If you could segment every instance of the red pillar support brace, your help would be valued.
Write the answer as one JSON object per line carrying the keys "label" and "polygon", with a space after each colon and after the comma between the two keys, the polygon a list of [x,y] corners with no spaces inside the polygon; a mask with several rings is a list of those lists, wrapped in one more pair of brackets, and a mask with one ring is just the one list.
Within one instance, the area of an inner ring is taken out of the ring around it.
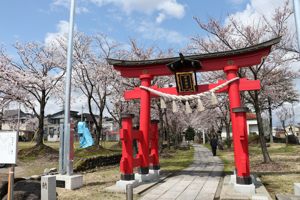
{"label": "red pillar support brace", "polygon": [[[150,119],[150,92],[145,90],[141,90],[140,109],[140,131],[142,131],[142,136],[139,142],[139,150],[141,161],[141,165],[139,171],[140,174],[148,174],[149,172],[149,139]],[[141,84],[143,86],[150,87],[151,85],[152,76],[148,74],[145,74],[140,76]]]}
{"label": "red pillar support brace", "polygon": [[[230,112],[232,124],[232,128],[234,147],[235,167],[236,165],[237,175],[236,180],[238,184],[250,184],[252,183],[250,175],[249,161],[248,146],[248,137],[246,125],[246,115],[247,109],[241,106],[240,94],[239,87],[239,81],[235,81],[231,83],[230,82],[228,92],[230,104]],[[227,80],[233,79],[233,78],[237,77],[238,66],[228,66],[223,69],[227,76]]]}
{"label": "red pillar support brace", "polygon": [[150,157],[152,161],[152,169],[154,170],[158,170],[160,169],[159,160],[158,141],[159,137],[158,132],[158,125],[159,121],[157,120],[151,120],[151,138],[150,143],[151,141],[150,148]]}
{"label": "red pillar support brace", "polygon": [[132,122],[132,118],[135,116],[131,114],[123,114],[122,117],[122,127],[120,130],[120,139],[122,142],[122,157],[120,162],[121,180],[134,180],[135,178],[133,171],[134,165],[133,151]]}

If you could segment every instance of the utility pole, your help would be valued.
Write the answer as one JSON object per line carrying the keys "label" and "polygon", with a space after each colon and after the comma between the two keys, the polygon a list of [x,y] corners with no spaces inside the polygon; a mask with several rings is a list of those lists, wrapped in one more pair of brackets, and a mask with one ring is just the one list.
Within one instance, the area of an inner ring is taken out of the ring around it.
{"label": "utility pole", "polygon": [[83,120],[83,106],[82,104],[81,111],[81,123]]}
{"label": "utility pole", "polygon": [[68,41],[67,60],[67,67],[66,78],[65,89],[64,118],[64,158],[63,160],[64,164],[63,173],[68,175],[72,175],[73,171],[73,162],[70,158],[70,151],[71,147],[70,140],[70,106],[71,88],[72,66],[73,43],[74,22],[75,6],[75,0],[71,0],[70,14],[69,27]]}
{"label": "utility pole", "polygon": [[297,31],[298,45],[298,49],[300,52],[300,0],[295,0],[293,1],[294,3],[294,12],[296,27]]}

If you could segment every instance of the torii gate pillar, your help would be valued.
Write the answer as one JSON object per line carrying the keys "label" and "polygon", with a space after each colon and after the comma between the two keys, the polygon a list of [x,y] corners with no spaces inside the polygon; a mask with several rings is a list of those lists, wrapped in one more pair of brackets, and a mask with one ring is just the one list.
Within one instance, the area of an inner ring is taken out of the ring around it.
{"label": "torii gate pillar", "polygon": [[[139,174],[148,174],[149,172],[149,140],[150,120],[150,102],[151,104],[150,92],[145,90],[141,90],[140,107],[140,130],[142,133],[141,140],[140,138],[139,145],[140,152],[139,156],[141,159],[141,163],[139,171]],[[149,87],[151,86],[151,81],[153,77],[148,74],[144,74],[140,76],[141,84],[142,86]]]}
{"label": "torii gate pillar", "polygon": [[[241,107],[241,103],[239,87],[239,81],[236,81],[229,84],[228,91],[230,106],[230,113],[232,125],[232,132],[233,136],[234,150],[235,166],[237,171],[236,182],[238,184],[243,184],[248,185],[252,183],[250,175],[249,161],[248,146],[248,138],[246,122],[246,114],[247,110],[245,107]],[[228,66],[223,69],[227,76],[227,80],[229,80],[237,77],[238,66]]]}

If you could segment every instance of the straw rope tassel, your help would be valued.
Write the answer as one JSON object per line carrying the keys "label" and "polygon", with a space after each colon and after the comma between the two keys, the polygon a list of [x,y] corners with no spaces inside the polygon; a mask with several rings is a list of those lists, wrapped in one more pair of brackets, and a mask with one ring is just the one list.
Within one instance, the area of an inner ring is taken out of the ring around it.
{"label": "straw rope tassel", "polygon": [[204,111],[205,109],[202,102],[200,98],[198,98],[197,101],[197,110],[200,112]]}
{"label": "straw rope tassel", "polygon": [[164,98],[161,97],[160,100],[160,105],[162,109],[166,109],[167,107],[166,106],[166,102],[165,104]]}
{"label": "straw rope tassel", "polygon": [[192,110],[190,106],[188,101],[187,100],[185,104],[186,108],[186,112],[187,114],[192,113]]}
{"label": "straw rope tassel", "polygon": [[213,105],[217,105],[218,104],[218,100],[215,93],[213,91],[211,94],[211,104]]}
{"label": "straw rope tassel", "polygon": [[173,113],[174,113],[178,112],[178,108],[176,102],[174,101],[172,101],[172,105]]}

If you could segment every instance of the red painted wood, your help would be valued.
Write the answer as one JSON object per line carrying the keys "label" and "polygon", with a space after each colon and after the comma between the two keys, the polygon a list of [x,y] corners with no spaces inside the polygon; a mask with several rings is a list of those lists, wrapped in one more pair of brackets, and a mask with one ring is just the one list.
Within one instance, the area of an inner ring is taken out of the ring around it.
{"label": "red painted wood", "polygon": [[[260,80],[249,80],[245,78],[241,78],[239,81],[239,91],[243,91],[260,90]],[[141,91],[144,89],[137,88],[133,89],[135,90],[125,91],[124,96],[125,100],[138,99],[141,97]],[[193,94],[195,94],[202,93],[214,88],[223,83],[227,81],[221,80],[216,83],[210,84],[198,85],[198,92]],[[150,88],[154,89],[168,94],[179,95],[177,92],[176,87],[166,88],[159,88],[156,86],[154,86]],[[223,93],[228,91],[228,86],[227,86],[222,89],[218,90],[217,93]],[[154,98],[158,97],[158,96],[151,93],[151,98]],[[191,94],[193,93],[186,93],[186,95]]]}
{"label": "red painted wood", "polygon": [[[239,68],[243,67],[247,67],[261,63],[262,59],[267,56],[270,52],[271,46],[259,50],[255,52],[251,52],[240,55],[228,56],[229,55],[219,58],[212,57],[199,60],[203,68],[197,71],[199,72],[204,72],[211,71],[222,70],[230,64],[238,66]],[[121,76],[129,78],[138,78],[144,74],[150,74],[154,76],[160,76],[173,75],[173,72],[170,71],[166,65],[167,63],[163,64],[159,64],[153,65],[155,64],[139,66],[132,66],[128,67],[124,66],[113,66],[116,70],[121,72]]]}
{"label": "red painted wood", "polygon": [[[234,150],[235,164],[237,172],[237,176],[241,178],[249,178],[250,176],[249,160],[248,147],[248,137],[246,123],[246,112],[241,112],[237,113],[232,111],[233,108],[237,108],[241,107],[241,103],[239,86],[239,82],[232,82],[229,86],[228,90],[230,109],[230,113],[232,125],[233,140],[234,146]],[[228,79],[232,79],[237,77],[238,66],[229,66],[224,69]]]}
{"label": "red painted wood", "polygon": [[140,157],[136,157],[138,158],[134,158],[133,161],[133,166],[135,167],[139,167],[141,165],[141,161]]}
{"label": "red painted wood", "polygon": [[152,163],[152,166],[159,167],[159,154],[158,137],[159,137],[158,132],[158,121],[151,121],[151,137],[150,142],[151,140],[150,151],[150,159],[151,157],[150,163]]}
{"label": "red painted wood", "polygon": [[74,128],[75,126],[73,120],[70,125],[70,147],[69,158],[72,162],[74,159],[74,136],[75,132]]}
{"label": "red painted wood", "polygon": [[120,139],[122,143],[122,157],[120,163],[120,169],[121,173],[126,175],[133,174],[133,149],[132,126],[132,117],[122,118],[122,127],[120,130]]}
{"label": "red painted wood", "polygon": [[133,130],[132,133],[132,138],[135,139],[140,140],[141,138],[142,132],[138,130]]}
{"label": "red painted wood", "polygon": [[[150,121],[150,94],[148,91],[144,90],[140,92],[140,130],[142,134],[139,141],[138,140],[139,150],[139,155],[141,159],[141,167],[145,169],[149,168],[149,141]],[[149,87],[151,84],[152,76],[147,74],[140,76],[141,84],[143,86]]]}

